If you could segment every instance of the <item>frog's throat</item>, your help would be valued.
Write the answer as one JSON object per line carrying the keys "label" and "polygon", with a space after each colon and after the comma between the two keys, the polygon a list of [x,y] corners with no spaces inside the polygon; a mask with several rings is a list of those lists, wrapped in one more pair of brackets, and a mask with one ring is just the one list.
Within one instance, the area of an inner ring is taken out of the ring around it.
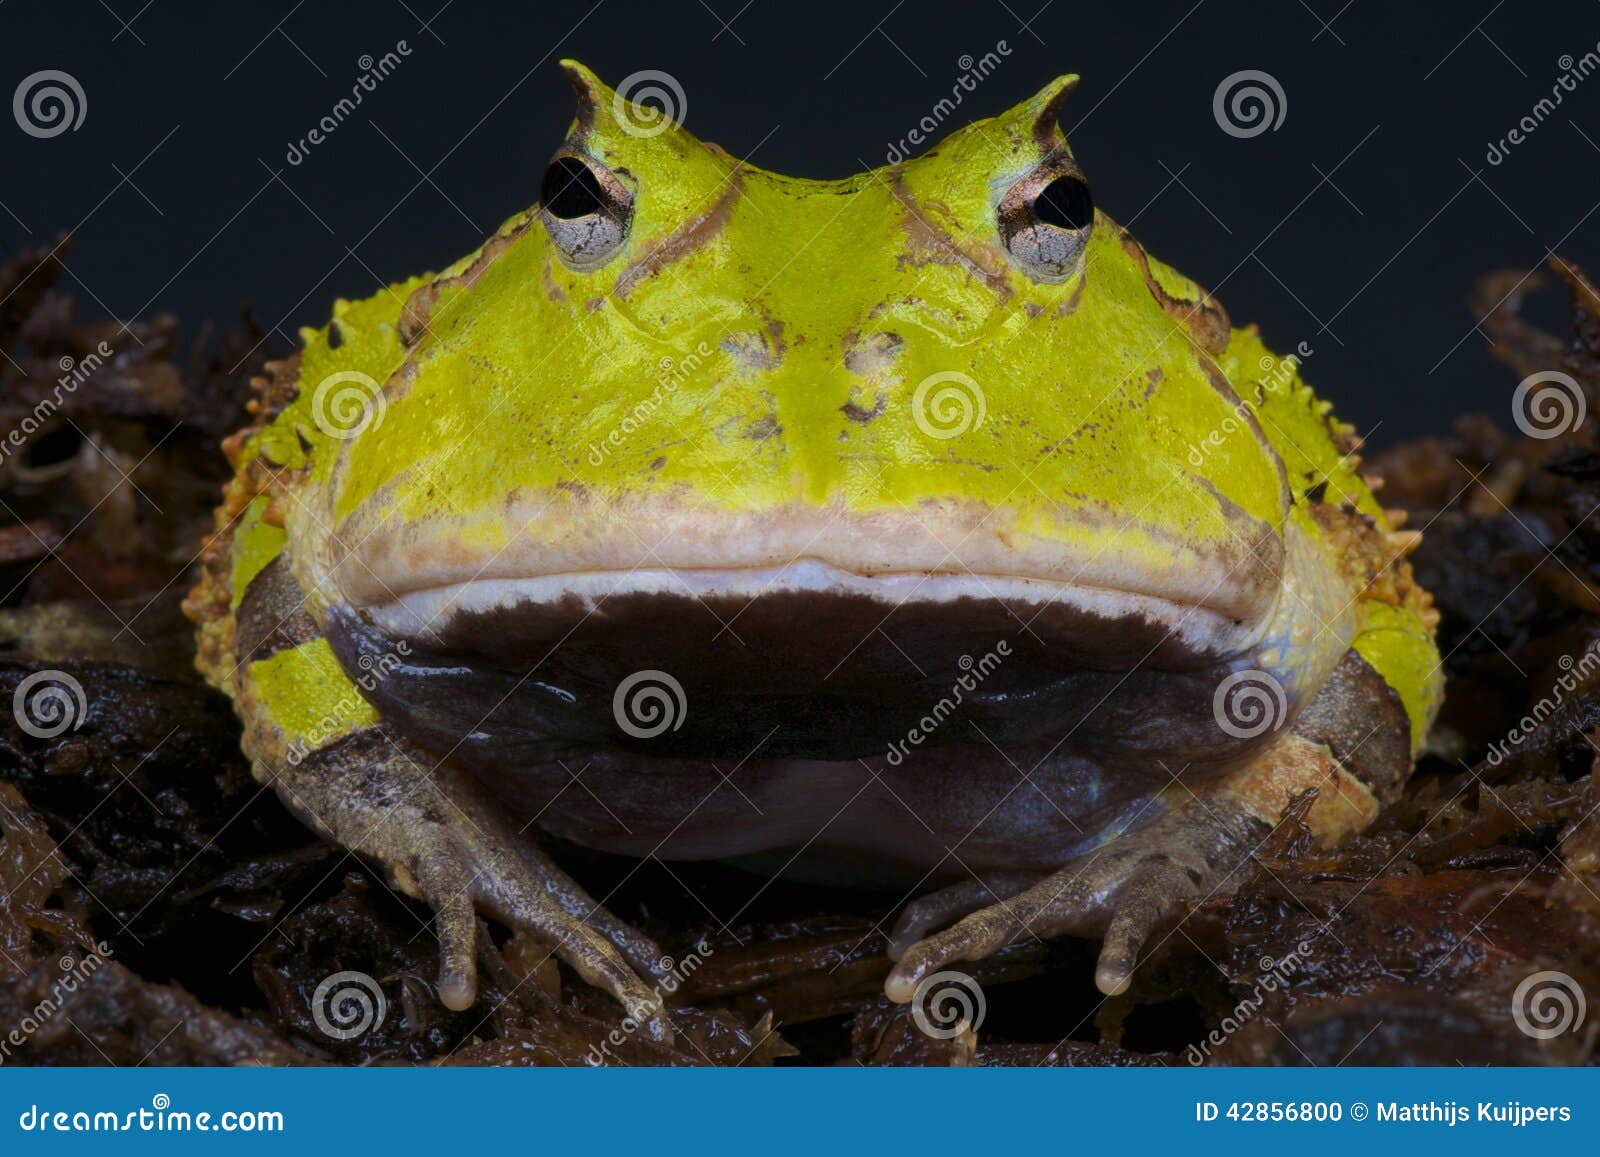
{"label": "frog's throat", "polygon": [[668,604],[680,602],[686,615],[696,606],[734,606],[772,596],[811,596],[803,605],[826,606],[829,599],[864,599],[880,604],[886,617],[905,607],[998,605],[1010,608],[1018,628],[1045,610],[1074,613],[1087,630],[1102,623],[1109,634],[1140,624],[1129,638],[1163,638],[1191,656],[1219,657],[1241,653],[1258,643],[1268,618],[1241,622],[1211,609],[1120,590],[996,574],[852,573],[809,558],[780,567],[733,569],[692,569],[644,568],[621,572],[588,571],[520,579],[479,579],[411,591],[367,609],[372,624],[393,637],[437,642],[454,634],[462,625],[562,606],[575,616],[587,616],[641,598]]}

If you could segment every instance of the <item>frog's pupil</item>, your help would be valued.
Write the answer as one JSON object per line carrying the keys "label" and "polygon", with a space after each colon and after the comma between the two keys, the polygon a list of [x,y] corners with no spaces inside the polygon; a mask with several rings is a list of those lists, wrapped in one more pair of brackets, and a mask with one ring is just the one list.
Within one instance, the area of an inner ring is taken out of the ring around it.
{"label": "frog's pupil", "polygon": [[587,165],[572,157],[560,157],[553,161],[547,169],[542,182],[541,201],[546,211],[556,218],[567,220],[581,217],[601,211],[605,203],[603,190],[597,178]]}
{"label": "frog's pupil", "polygon": [[1093,219],[1093,203],[1087,184],[1077,177],[1063,176],[1052,180],[1036,197],[1034,204],[1038,219],[1043,223],[1070,230],[1082,229],[1090,225]]}

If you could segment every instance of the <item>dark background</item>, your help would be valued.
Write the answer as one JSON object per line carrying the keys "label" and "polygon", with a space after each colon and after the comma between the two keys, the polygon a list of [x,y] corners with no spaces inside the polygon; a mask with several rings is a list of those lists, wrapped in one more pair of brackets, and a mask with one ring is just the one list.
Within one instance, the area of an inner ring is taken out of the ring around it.
{"label": "dark background", "polygon": [[[324,320],[331,302],[470,252],[500,220],[535,200],[541,171],[570,119],[573,102],[555,61],[580,57],[614,85],[641,68],[671,72],[686,92],[688,128],[763,167],[826,177],[873,165],[954,87],[964,56],[981,57],[1003,39],[1012,50],[945,127],[1003,110],[1061,71],[1084,75],[1062,121],[1103,207],[1161,256],[1216,291],[1237,322],[1258,320],[1276,348],[1312,343],[1308,376],[1379,443],[1444,428],[1457,412],[1482,408],[1506,426],[1513,374],[1494,363],[1465,303],[1475,277],[1494,268],[1534,269],[1552,249],[1600,270],[1600,73],[1589,77],[1499,166],[1485,152],[1550,92],[1573,58],[1600,49],[1600,5],[1591,0],[1396,4],[1373,0],[1180,0],[1176,3],[868,0],[509,3],[379,0],[366,3],[0,0],[0,97],[41,68],[69,71],[84,88],[88,115],[78,130],[38,141],[0,114],[0,252],[49,243],[70,230],[67,285],[90,311],[123,319],[171,309],[194,335],[203,319],[233,320],[246,300],[285,349],[297,326]],[[1271,72],[1286,93],[1282,127],[1247,140],[1224,134],[1211,100],[1222,79],[1243,68]],[[354,85],[363,55],[381,56],[405,39],[412,54],[299,166],[284,155]],[[1561,303],[1549,298],[1537,315],[1559,323]]]}

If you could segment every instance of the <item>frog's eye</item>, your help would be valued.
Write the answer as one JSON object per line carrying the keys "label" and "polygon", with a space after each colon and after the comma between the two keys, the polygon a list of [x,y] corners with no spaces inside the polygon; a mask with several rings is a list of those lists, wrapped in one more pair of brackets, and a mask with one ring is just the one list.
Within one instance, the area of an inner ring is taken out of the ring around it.
{"label": "frog's eye", "polygon": [[1000,236],[1010,255],[1036,279],[1047,281],[1060,281],[1079,269],[1094,221],[1094,204],[1087,183],[1069,162],[1040,167],[1017,182],[1001,199],[997,212]]}
{"label": "frog's eye", "polygon": [[588,157],[573,153],[558,154],[547,168],[542,181],[540,216],[553,243],[567,264],[581,270],[594,269],[615,253],[625,239],[633,206],[633,195],[609,169]]}

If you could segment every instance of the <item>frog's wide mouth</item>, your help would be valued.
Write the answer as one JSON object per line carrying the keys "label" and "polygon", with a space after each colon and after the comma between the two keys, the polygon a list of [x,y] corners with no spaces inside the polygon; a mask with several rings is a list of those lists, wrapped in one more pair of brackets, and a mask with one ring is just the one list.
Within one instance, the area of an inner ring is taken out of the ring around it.
{"label": "frog's wide mouth", "polygon": [[[767,755],[830,760],[878,755],[923,728],[939,731],[932,743],[1013,743],[1083,731],[1083,741],[1139,748],[1211,718],[1211,698],[1220,675],[1259,642],[1265,626],[1138,594],[991,574],[853,574],[811,559],[780,568],[741,570],[641,570],[470,581],[415,590],[373,607],[332,607],[325,626],[336,654],[351,672],[384,671],[368,692],[390,718],[424,744],[491,768],[565,761],[640,742],[624,714],[631,688],[656,688],[662,704],[688,708],[666,732],[649,736],[651,753],[737,758],[759,746]],[[1202,743],[1215,747],[1214,728],[1206,728]]]}

